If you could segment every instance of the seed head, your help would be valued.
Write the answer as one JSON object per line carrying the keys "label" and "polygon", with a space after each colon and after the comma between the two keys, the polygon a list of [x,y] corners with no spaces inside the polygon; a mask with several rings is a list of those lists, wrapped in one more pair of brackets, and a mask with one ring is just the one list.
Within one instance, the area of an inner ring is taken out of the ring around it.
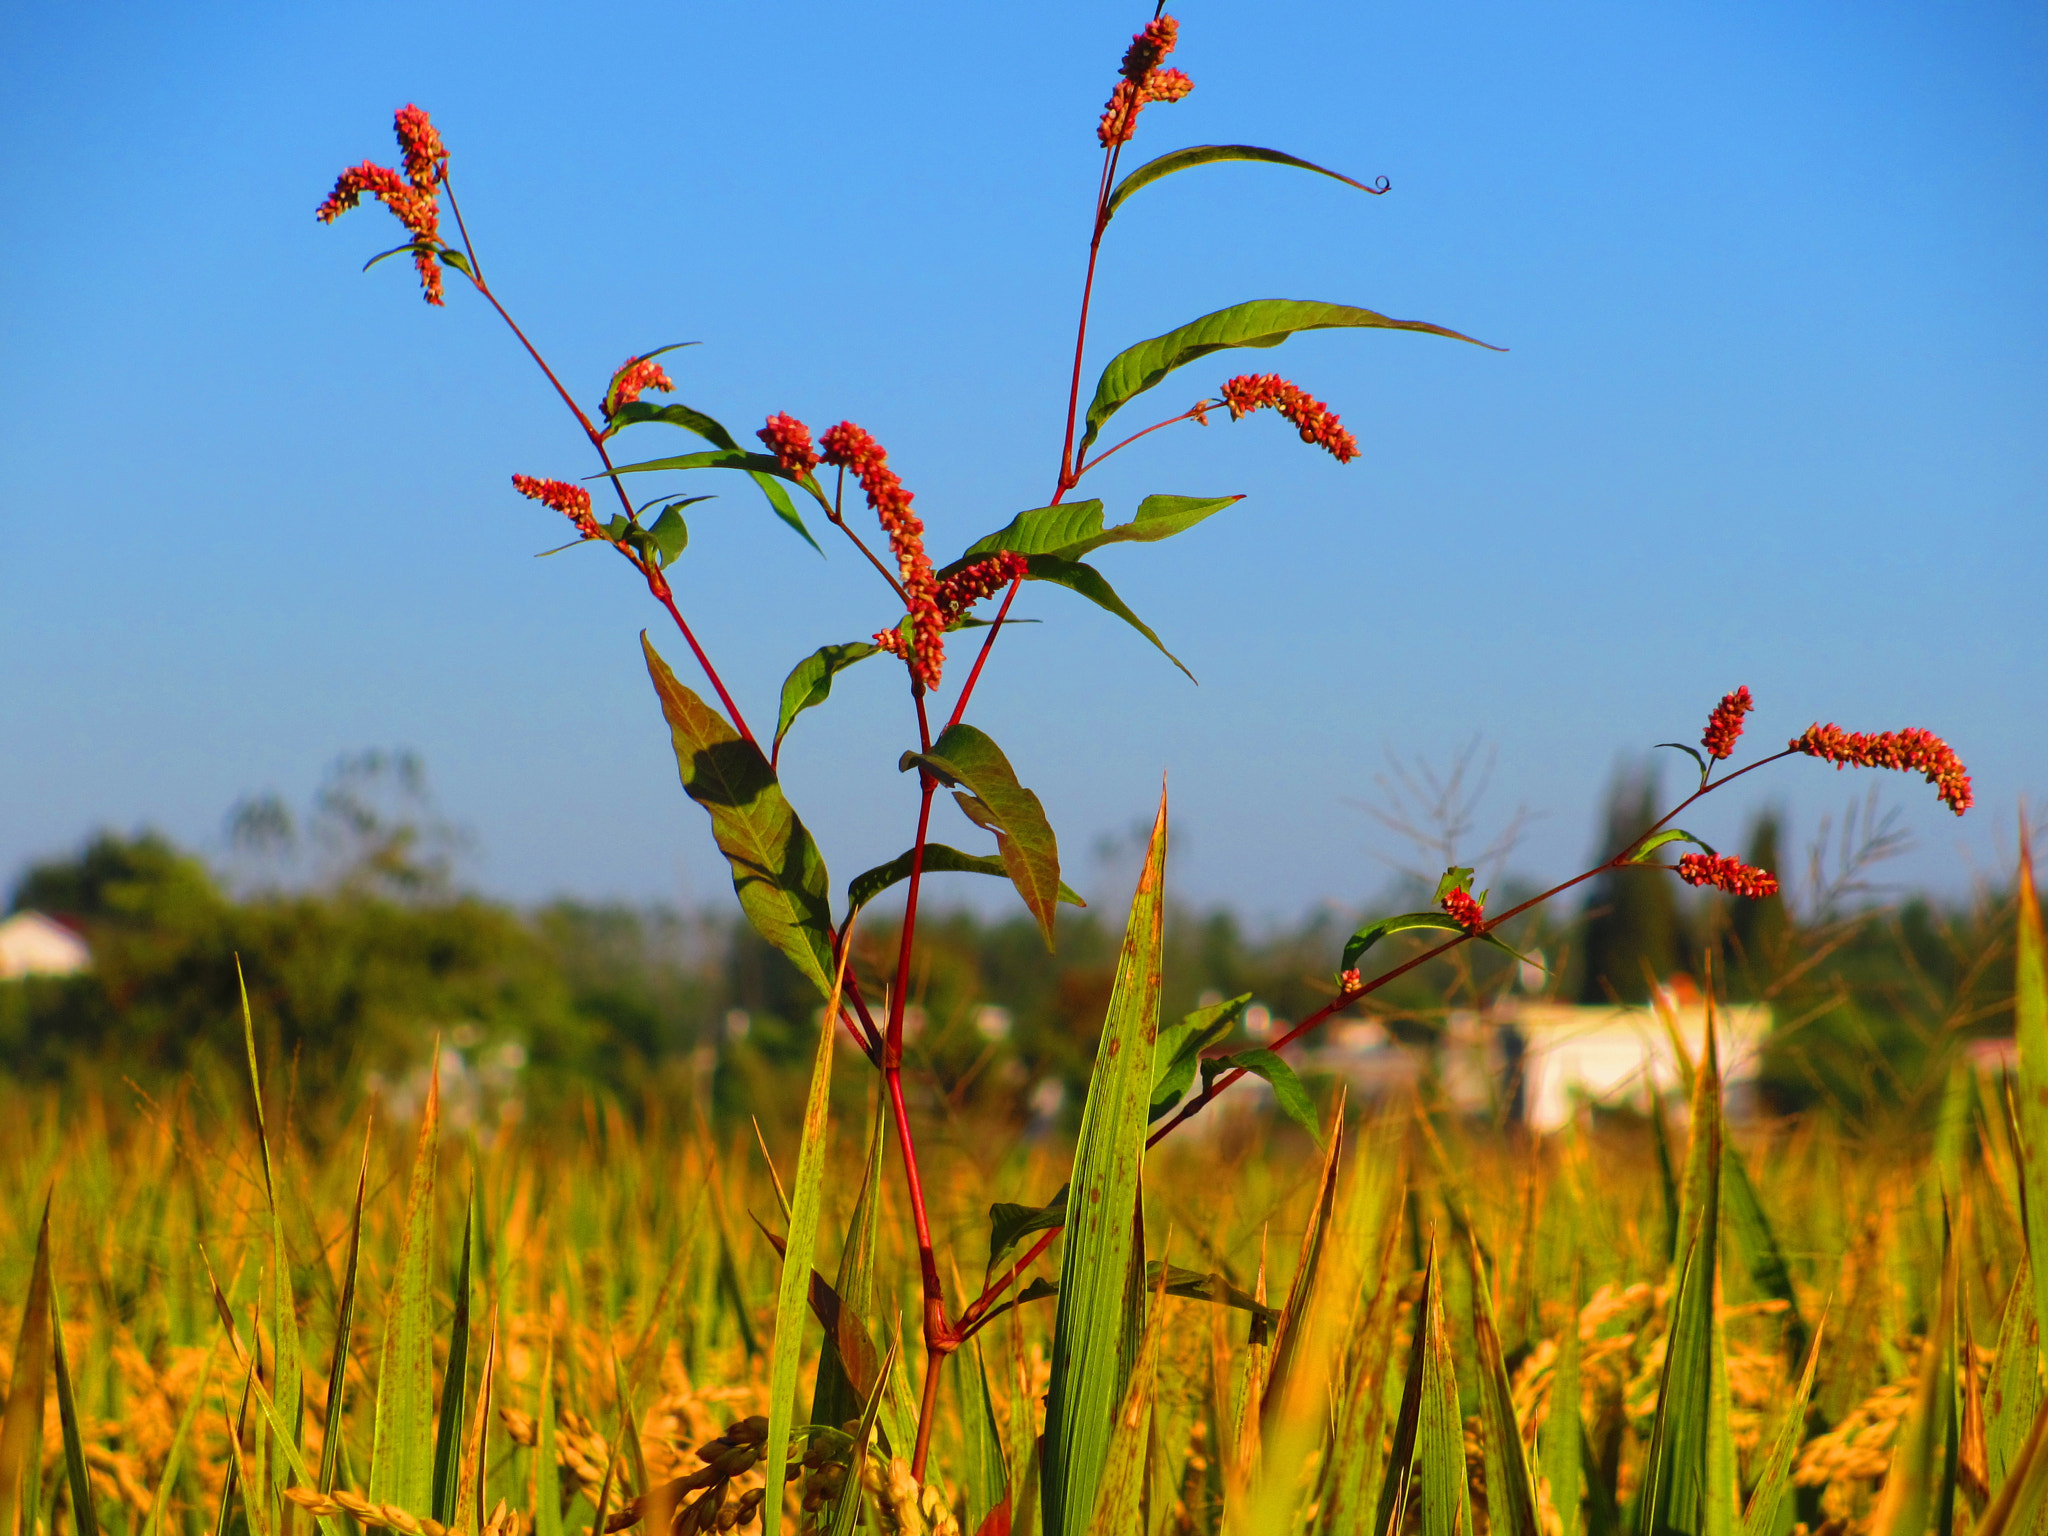
{"label": "seed head", "polygon": [[[857,479],[889,540],[897,561],[911,621],[913,655],[908,658],[916,680],[929,691],[938,688],[944,663],[943,632],[945,623],[938,604],[936,574],[924,547],[924,527],[911,508],[913,496],[888,466],[886,451],[869,433],[848,420],[825,431],[820,441],[822,462],[847,469]],[[895,654],[902,654],[878,634],[875,643]]]}
{"label": "seed head", "polygon": [[395,124],[406,162],[406,176],[368,160],[341,173],[328,197],[316,211],[316,218],[328,224],[359,205],[364,194],[375,196],[398,218],[418,248],[412,254],[426,302],[439,306],[445,301],[440,263],[428,248],[439,246],[437,185],[445,173],[446,153],[425,112],[410,105],[396,113]]}
{"label": "seed head", "polygon": [[1708,756],[1717,760],[1724,760],[1730,756],[1744,728],[1742,717],[1753,709],[1753,702],[1747,686],[1742,686],[1724,696],[1711,713],[1702,738],[1702,745]]}
{"label": "seed head", "polygon": [[432,124],[426,111],[409,103],[394,114],[394,128],[404,159],[407,180],[418,190],[431,193],[436,185],[445,179],[447,153],[437,129]]}
{"label": "seed head", "polygon": [[1852,766],[1923,772],[1926,781],[1936,785],[1938,797],[1960,816],[1975,803],[1969,774],[1953,749],[1942,739],[1921,727],[1883,733],[1850,733],[1831,723],[1824,726],[1817,723],[1787,744],[1791,750],[1835,764],[1839,768]]}
{"label": "seed head", "polygon": [[1485,922],[1481,900],[1474,898],[1468,890],[1453,888],[1444,893],[1440,900],[1441,909],[1454,920],[1467,933],[1477,933]]}
{"label": "seed head", "polygon": [[786,413],[775,413],[756,434],[785,470],[801,478],[812,474],[820,460],[819,453],[813,444],[809,428],[800,420]]}
{"label": "seed head", "polygon": [[936,594],[941,615],[949,625],[974,604],[990,596],[1029,572],[1029,563],[1027,557],[1012,551],[1002,551],[966,567],[939,581]]}
{"label": "seed head", "polygon": [[1169,16],[1160,16],[1134,36],[1120,66],[1120,79],[1098,123],[1098,140],[1105,149],[1128,142],[1134,134],[1138,115],[1149,102],[1178,102],[1193,89],[1193,82],[1178,69],[1162,70],[1157,66],[1177,45],[1178,20]]}
{"label": "seed head", "polygon": [[673,382],[661,366],[650,358],[636,356],[627,360],[615,373],[608,388],[603,409],[605,416],[609,418],[625,405],[635,402],[644,391],[673,392]]}
{"label": "seed head", "polygon": [[1709,886],[1728,893],[1754,899],[1761,899],[1779,894],[1779,883],[1774,874],[1729,856],[1694,853],[1681,856],[1677,868],[1680,878],[1693,887]]}
{"label": "seed head", "polygon": [[592,502],[589,492],[582,487],[558,480],[536,478],[514,473],[512,480],[515,487],[522,495],[538,501],[568,517],[585,539],[599,538],[603,535],[592,514]]}
{"label": "seed head", "polygon": [[1324,448],[1341,463],[1347,463],[1360,452],[1355,438],[1341,426],[1340,418],[1321,402],[1276,374],[1235,376],[1224,383],[1221,390],[1222,399],[1235,421],[1258,409],[1270,407],[1296,427],[1303,442]]}

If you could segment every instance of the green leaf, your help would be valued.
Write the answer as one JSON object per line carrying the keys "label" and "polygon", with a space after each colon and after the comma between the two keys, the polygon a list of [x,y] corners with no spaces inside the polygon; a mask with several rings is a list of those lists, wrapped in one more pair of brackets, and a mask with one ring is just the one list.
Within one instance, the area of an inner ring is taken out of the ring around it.
{"label": "green leaf", "polygon": [[[238,992],[256,1128],[263,1171],[270,1230],[271,1288],[270,1320],[273,1344],[273,1397],[289,1406],[291,1447],[297,1449],[302,1407],[302,1365],[297,1322],[297,1309],[290,1282],[290,1264],[269,1141],[253,1032],[253,1019],[238,955],[236,961]],[[279,1499],[284,1483],[282,1467],[271,1463],[272,1484],[263,1492]],[[285,1528],[291,1525],[288,1505]]]}
{"label": "green leaf", "polygon": [[1671,828],[1662,830],[1648,838],[1627,857],[1626,863],[1637,864],[1644,863],[1656,852],[1675,843],[1687,843],[1699,848],[1711,855],[1716,851],[1709,845],[1692,834],[1681,829]]}
{"label": "green leaf", "polygon": [[706,414],[680,403],[663,405],[642,400],[627,403],[611,415],[606,437],[633,425],[657,423],[673,425],[700,437],[727,451],[742,452],[740,445],[723,425]]}
{"label": "green leaf", "polygon": [[1010,763],[994,741],[975,727],[956,723],[933,742],[930,753],[905,752],[899,762],[900,772],[918,766],[949,786],[965,786],[994,819],[999,855],[1022,900],[1037,920],[1049,952],[1053,947],[1055,908],[1062,888],[1056,838],[1037,796],[1019,783]]}
{"label": "green leaf", "polygon": [[1027,557],[1029,569],[1027,579],[1052,582],[1076,592],[1123,620],[1146,638],[1194,682],[1194,675],[1163,643],[1155,632],[1126,605],[1098,570],[1082,562],[1063,559],[1054,555],[1032,555]]}
{"label": "green leaf", "polygon": [[[597,478],[611,478],[630,473],[718,468],[745,471],[755,481],[777,515],[815,549],[822,551],[804,523],[788,495],[776,481],[802,484],[773,456],[732,448],[721,447],[711,450],[617,466]],[[660,409],[673,410],[680,408],[671,406]]]}
{"label": "green leaf", "polygon": [[[835,1053],[835,1035],[843,984],[843,965],[835,974],[826,1011],[821,1016],[793,1184],[790,1228],[780,1273],[771,1359],[769,1420],[765,1450],[765,1482],[771,1491],[782,1488],[789,1450],[806,1317],[809,1306],[825,1164],[830,1142],[830,1089]],[[780,1498],[769,1498],[762,1505],[762,1536],[778,1536],[782,1511]]]}
{"label": "green leaf", "polygon": [[[1322,1480],[1321,1506],[1322,1530],[1333,1536],[1360,1536],[1371,1528],[1368,1519],[1378,1504],[1382,1481],[1390,1471],[1381,1455],[1388,1406],[1386,1386],[1406,1268],[1393,1257],[1401,1230],[1398,1210],[1384,1224],[1374,1252],[1378,1265],[1361,1273],[1369,1303],[1357,1309],[1336,1377],[1335,1418]],[[1396,1199],[1405,1189],[1405,1177],[1395,1178]]]}
{"label": "green leaf", "polygon": [[1133,903],[1082,1118],[1068,1205],[1077,1216],[1067,1224],[1052,1349],[1043,1451],[1042,1528],[1046,1536],[1078,1536],[1094,1508],[1119,1399],[1118,1344],[1127,1321],[1126,1294],[1134,1245],[1133,1220],[1140,1192],[1161,981],[1167,805],[1163,793]]}
{"label": "green leaf", "polygon": [[150,1506],[150,1512],[143,1530],[145,1536],[160,1536],[171,1492],[177,1485],[191,1428],[201,1406],[207,1399],[221,1338],[216,1333],[208,1348],[195,1388],[190,1394],[163,1462],[162,1469]]}
{"label": "green leaf", "polygon": [[46,1197],[27,1294],[23,1304],[18,1344],[12,1356],[12,1374],[4,1414],[0,1414],[0,1536],[12,1536],[17,1528],[17,1513],[25,1510],[27,1517],[19,1520],[23,1536],[33,1536],[35,1506],[39,1491],[45,1405],[45,1382],[50,1346],[49,1201]]}
{"label": "green leaf", "polygon": [[1478,1375],[1485,1478],[1490,1529],[1504,1536],[1540,1536],[1534,1487],[1493,1308],[1491,1291],[1475,1239],[1468,1229],[1467,1255],[1472,1284],[1472,1323]]}
{"label": "green leaf", "polygon": [[1347,970],[1355,968],[1360,958],[1383,939],[1397,933],[1415,930],[1434,930],[1463,932],[1463,928],[1446,914],[1439,912],[1415,912],[1386,918],[1360,928],[1347,940],[1342,956],[1341,969]]}
{"label": "green leaf", "polygon": [[1418,1331],[1426,1341],[1422,1378],[1421,1418],[1416,1445],[1422,1484],[1422,1536],[1467,1536],[1474,1530],[1468,1487],[1458,1386],[1443,1305],[1441,1277],[1436,1285],[1427,1287],[1425,1323]]}
{"label": "green leaf", "polygon": [[869,1397],[853,1440],[848,1474],[832,1512],[828,1529],[831,1536],[853,1536],[863,1507],[862,1488],[859,1472],[865,1462],[869,1445],[889,1382],[894,1379],[900,1348],[899,1340],[892,1340],[887,1356],[881,1363],[875,1388]]}
{"label": "green leaf", "polygon": [[323,1494],[332,1493],[339,1477],[343,1444],[342,1424],[346,1395],[346,1376],[354,1324],[361,1250],[362,1222],[370,1147],[370,1130],[367,1126],[351,1223],[344,1279],[337,1309],[334,1345],[331,1356],[318,1490]]}
{"label": "green leaf", "polygon": [[431,1077],[416,1146],[377,1379],[369,1498],[375,1503],[391,1503],[415,1516],[431,1513],[434,1469],[433,1328],[430,1252],[433,1223],[433,1185],[438,1151],[439,1097],[438,1063]]}
{"label": "green leaf", "polygon": [[1307,160],[1279,151],[1247,145],[1200,145],[1182,149],[1160,156],[1131,172],[1116,185],[1105,204],[1105,218],[1112,217],[1123,201],[1138,190],[1176,172],[1202,165],[1230,161],[1262,162],[1304,169],[1339,181],[1363,191],[1377,195],[1389,190],[1383,178],[1379,186],[1369,185]]}
{"label": "green leaf", "polygon": [[809,531],[788,493],[773,472],[750,468],[749,474],[768,502],[776,515],[822,556],[824,551]]}
{"label": "green leaf", "polygon": [[1573,1264],[1569,1311],[1559,1338],[1550,1391],[1548,1413],[1541,1431],[1539,1451],[1552,1505],[1562,1522],[1562,1536],[1577,1536],[1581,1529],[1582,1447],[1580,1368],[1582,1346],[1579,1319],[1585,1303],[1583,1259]]}
{"label": "green leaf", "polygon": [[773,745],[777,750],[800,712],[824,703],[830,696],[834,679],[838,673],[880,651],[878,647],[866,641],[825,645],[799,663],[786,678],[782,688],[777,726]]}
{"label": "green leaf", "polygon": [[1193,1083],[1201,1051],[1217,1041],[1240,1018],[1253,997],[1248,994],[1192,1012],[1173,1025],[1161,1030],[1155,1049],[1155,1070],[1149,1119],[1155,1122],[1169,1112]]}
{"label": "green leaf", "polygon": [[757,933],[789,958],[823,996],[832,991],[828,871],[816,845],[786,800],[772,767],[754,743],[738,735],[722,715],[676,679],[643,632],[641,640],[649,672],[671,731],[683,788],[710,815],[715,841],[729,863],[740,905]]}
{"label": "green leaf", "polygon": [[665,506],[657,519],[647,532],[658,557],[658,564],[665,568],[681,554],[688,544],[688,529],[680,511],[682,507],[713,498],[707,497],[689,497],[672,502]]}
{"label": "green leaf", "polygon": [[1158,542],[1183,531],[1243,499],[1241,495],[1217,498],[1153,495],[1144,499],[1131,521],[1104,529],[1100,500],[1060,504],[1019,513],[1008,526],[977,541],[940,574],[950,574],[990,554],[1005,550],[1028,555],[1052,555],[1071,561],[1109,544]]}
{"label": "green leaf", "polygon": [[[1433,1233],[1428,1246],[1421,1294],[1411,1321],[1411,1341],[1408,1363],[1372,1529],[1376,1536],[1401,1536],[1410,1526],[1408,1515],[1413,1498],[1430,1338],[1429,1318],[1440,1313],[1440,1275]],[[1457,1482],[1463,1484],[1462,1467]]]}
{"label": "green leaf", "polygon": [[[1010,873],[1001,857],[971,855],[943,844],[926,843],[922,866],[924,873],[972,873],[1006,878]],[[855,877],[848,885],[848,900],[852,909],[864,907],[883,891],[909,878],[914,850],[907,850],[895,859]],[[1057,901],[1084,908],[1087,903],[1062,882],[1058,888]]]}
{"label": "green leaf", "polygon": [[1745,1255],[1751,1277],[1763,1294],[1785,1304],[1785,1348],[1794,1361],[1807,1355],[1809,1338],[1785,1254],[1743,1161],[1733,1145],[1724,1141],[1721,1192],[1732,1234]]}
{"label": "green leaf", "polygon": [[964,1399],[961,1405],[963,1436],[967,1530],[977,1531],[992,1511],[1007,1504],[1008,1480],[993,1398],[989,1385],[981,1343],[976,1337],[954,1375]]}
{"label": "green leaf", "polygon": [[1039,1231],[1057,1229],[1065,1223],[1069,1185],[1063,1185],[1050,1201],[1040,1207],[1002,1201],[990,1205],[990,1233],[987,1272],[992,1276],[998,1264],[1024,1237]]}
{"label": "green leaf", "polygon": [[2023,1255],[2002,1309],[1986,1403],[1988,1426],[1986,1442],[1989,1488],[1996,1496],[2018,1463],[2026,1440],[2043,1400],[2040,1364],[2039,1329],[2030,1264]]}
{"label": "green leaf", "polygon": [[2017,876],[2018,896],[2014,1001],[2019,1068],[2016,1098],[2019,1109],[2020,1153],[2023,1165],[2021,1210],[2024,1214],[2026,1245],[2036,1289],[2036,1313],[2042,1339],[2048,1339],[2048,946],[2033,875],[2030,842],[2023,840]]}
{"label": "green leaf", "polygon": [[1227,1056],[1203,1059],[1200,1064],[1206,1088],[1221,1072],[1240,1069],[1261,1078],[1271,1086],[1279,1108],[1321,1145],[1320,1127],[1312,1104],[1293,1067],[1273,1051],[1263,1048],[1253,1048]]}
{"label": "green leaf", "polygon": [[1102,1469],[1086,1531],[1088,1536],[1144,1536],[1143,1497],[1164,1307],[1155,1305],[1141,1331],[1125,1390],[1115,1407]]}
{"label": "green leaf", "polygon": [[1082,457],[1108,419],[1130,400],[1160,383],[1170,372],[1219,350],[1240,347],[1273,348],[1301,331],[1329,328],[1386,329],[1429,333],[1486,347],[1472,338],[1430,323],[1396,320],[1367,309],[1325,302],[1269,299],[1243,302],[1210,314],[1118,353],[1104,369],[1087,412],[1087,429],[1076,452]]}
{"label": "green leaf", "polygon": [[1816,1370],[1821,1330],[1817,1329],[1807,1351],[1800,1382],[1788,1407],[1742,1521],[1741,1536],[1772,1536],[1777,1527],[1778,1510],[1796,1453],[1805,1439],[1807,1411]]}
{"label": "green leaf", "polygon": [[466,1205],[461,1254],[454,1293],[454,1307],[435,1443],[432,1517],[445,1525],[454,1526],[459,1511],[457,1498],[463,1450],[471,1305],[471,1262],[474,1246],[475,1184],[473,1171]]}
{"label": "green leaf", "polygon": [[56,1293],[53,1287],[49,1293],[50,1335],[62,1439],[71,1503],[72,1524],[77,1536],[99,1536],[100,1527],[85,1454],[63,1337]]}
{"label": "green leaf", "polygon": [[1691,746],[1682,743],[1665,742],[1655,744],[1654,749],[1668,748],[1682,751],[1692,758],[1698,766],[1703,785],[1710,771],[1707,761],[1700,752]]}
{"label": "green leaf", "polygon": [[1922,1536],[1942,1501],[1935,1493],[1944,1476],[1944,1450],[1955,1415],[1954,1348],[1959,1259],[1951,1240],[1946,1246],[1939,1296],[1923,1346],[1912,1405],[1895,1432],[1893,1458],[1869,1526],[1871,1536]]}

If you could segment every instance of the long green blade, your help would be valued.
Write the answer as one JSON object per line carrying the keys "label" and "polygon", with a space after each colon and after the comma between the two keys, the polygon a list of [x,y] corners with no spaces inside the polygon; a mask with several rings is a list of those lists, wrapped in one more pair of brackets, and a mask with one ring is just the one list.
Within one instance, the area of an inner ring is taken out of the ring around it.
{"label": "long green blade", "polygon": [[1507,1536],[1540,1536],[1534,1488],[1496,1322],[1490,1287],[1476,1243],[1468,1232],[1467,1254],[1472,1284],[1472,1325],[1477,1357],[1485,1478],[1490,1528]]}
{"label": "long green blade", "polygon": [[410,1179],[407,1208],[388,1305],[374,1411],[374,1432],[369,1497],[375,1503],[391,1503],[416,1516],[432,1513],[435,1425],[433,1393],[433,1330],[430,1259],[435,1166],[438,1153],[439,1091],[437,1061],[424,1106]]}
{"label": "long green blade", "polygon": [[347,1374],[354,1323],[361,1251],[362,1225],[370,1147],[370,1131],[366,1125],[364,1148],[352,1217],[344,1281],[337,1308],[335,1337],[328,1380],[328,1393],[324,1424],[319,1491],[324,1494],[333,1492],[339,1475],[343,1444],[343,1421]]}
{"label": "long green blade", "polygon": [[1561,1334],[1551,1382],[1548,1414],[1541,1432],[1539,1454],[1552,1505],[1561,1522],[1563,1536],[1577,1536],[1581,1529],[1582,1441],[1580,1369],[1581,1357],[1580,1316],[1585,1304],[1583,1258],[1574,1262],[1567,1320]]}
{"label": "long green blade", "polygon": [[56,1293],[53,1286],[49,1295],[51,1342],[62,1437],[71,1501],[73,1527],[79,1536],[99,1536],[100,1528],[87,1465],[64,1343]]}
{"label": "long green blade", "polygon": [[24,1506],[32,1511],[38,1488],[45,1407],[45,1377],[50,1344],[49,1202],[46,1198],[13,1366],[5,1412],[0,1417],[0,1536],[16,1536],[18,1518],[21,1536],[33,1536],[31,1519],[19,1519]]}
{"label": "long green blade", "polygon": [[432,1498],[434,1519],[450,1527],[457,1523],[460,1464],[463,1452],[468,1362],[471,1328],[471,1272],[476,1204],[475,1175],[472,1170],[454,1298],[454,1308],[436,1432]]}
{"label": "long green blade", "polygon": [[[770,1363],[770,1405],[765,1475],[767,1489],[780,1491],[787,1466],[801,1352],[809,1306],[825,1163],[830,1141],[830,1092],[835,1046],[834,1039],[844,980],[845,962],[851,951],[850,934],[829,988],[829,1004],[820,1019],[796,1169],[787,1246],[782,1261]],[[782,1511],[780,1497],[772,1494],[762,1505],[762,1536],[778,1536]]]}
{"label": "long green blade", "polygon": [[1126,1315],[1125,1288],[1131,1265],[1134,1214],[1139,1196],[1161,985],[1167,805],[1163,792],[1131,910],[1083,1115],[1070,1189],[1046,1413],[1042,1510],[1044,1536],[1077,1536],[1092,1512],[1119,1398],[1117,1355]]}
{"label": "long green blade", "polygon": [[1775,1439],[1762,1474],[1758,1480],[1742,1523],[1742,1536],[1771,1536],[1776,1527],[1778,1510],[1796,1452],[1805,1438],[1806,1421],[1824,1324],[1816,1329],[1808,1348],[1800,1382]]}
{"label": "long green blade", "polygon": [[2048,1340],[2048,948],[2033,875],[2031,847],[2024,830],[2017,880],[2018,894],[2015,977],[2015,1019],[2019,1065],[2017,1102],[2023,1164],[2022,1199],[2028,1253],[2034,1277],[2039,1337]]}
{"label": "long green blade", "polygon": [[1419,1328],[1426,1342],[1423,1364],[1420,1422],[1416,1450],[1421,1476],[1422,1536],[1468,1536],[1473,1526],[1464,1452],[1463,1425],[1453,1356],[1443,1305],[1441,1281],[1427,1290],[1427,1307]]}

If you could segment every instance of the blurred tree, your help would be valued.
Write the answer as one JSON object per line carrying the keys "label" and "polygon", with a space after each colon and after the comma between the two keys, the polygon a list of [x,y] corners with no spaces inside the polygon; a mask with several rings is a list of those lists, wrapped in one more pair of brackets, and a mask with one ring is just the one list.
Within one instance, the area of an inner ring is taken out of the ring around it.
{"label": "blurred tree", "polygon": [[[1685,970],[1683,937],[1672,875],[1653,869],[1610,870],[1592,883],[1580,955],[1578,994],[1581,1003],[1642,1002],[1649,997],[1652,976],[1661,981]],[[1597,857],[1606,858],[1649,827],[1658,815],[1658,775],[1652,764],[1625,763],[1617,768],[1607,796],[1602,839]]]}

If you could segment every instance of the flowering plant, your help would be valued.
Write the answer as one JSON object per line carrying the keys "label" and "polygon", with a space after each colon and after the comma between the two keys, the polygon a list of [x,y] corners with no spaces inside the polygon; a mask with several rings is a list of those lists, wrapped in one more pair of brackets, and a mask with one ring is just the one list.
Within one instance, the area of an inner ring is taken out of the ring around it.
{"label": "flowering plant", "polygon": [[[1007,877],[1052,946],[1057,904],[1079,900],[1062,882],[1057,836],[1008,753],[967,716],[1023,584],[1059,586],[1109,611],[1173,659],[1088,558],[1097,548],[1175,538],[1243,498],[1148,495],[1125,522],[1108,523],[1102,501],[1068,498],[1101,462],[1165,428],[1270,408],[1342,465],[1358,460],[1361,446],[1330,408],[1279,374],[1236,374],[1183,409],[1098,449],[1112,418],[1185,367],[1227,348],[1270,348],[1305,330],[1407,330],[1485,346],[1456,331],[1343,303],[1266,298],[1232,305],[1114,353],[1082,403],[1091,295],[1108,228],[1128,200],[1164,177],[1222,161],[1257,162],[1310,171],[1376,196],[1387,191],[1290,154],[1249,145],[1199,145],[1167,152],[1127,172],[1120,162],[1146,108],[1184,99],[1194,82],[1164,62],[1178,44],[1176,20],[1160,13],[1132,38],[1097,127],[1101,159],[1052,497],[936,562],[910,491],[880,441],[850,419],[820,430],[781,412],[753,432],[758,448],[695,406],[649,399],[677,392],[660,350],[628,356],[587,410],[490,289],[455,196],[448,150],[425,112],[410,104],[395,115],[402,170],[366,162],[342,173],[317,215],[329,223],[371,195],[401,222],[407,241],[373,260],[409,255],[429,304],[443,305],[448,271],[500,316],[574,419],[600,466],[588,483],[513,474],[514,490],[569,519],[578,542],[610,545],[672,620],[717,704],[681,682],[643,633],[644,659],[673,739],[684,791],[706,811],[748,921],[807,977],[826,1004],[787,1234],[769,1417],[760,1432],[771,1488],[789,1465],[801,1320],[808,1306],[827,1324],[826,1358],[861,1413],[860,1439],[879,1429],[906,1458],[913,1489],[924,1480],[941,1368],[1016,1298],[1025,1276],[1061,1230],[1068,1230],[1058,1287],[1040,1282],[1021,1296],[1058,1295],[1040,1491],[1045,1529],[1054,1536],[1083,1529],[1102,1494],[1110,1436],[1147,1285],[1176,1283],[1164,1266],[1144,1266],[1139,1208],[1143,1155],[1249,1072],[1316,1127],[1281,1050],[1403,973],[1469,941],[1503,947],[1502,923],[1603,872],[1639,868],[1751,899],[1776,893],[1776,876],[1723,855],[1673,822],[1690,805],[1765,764],[1789,756],[1921,772],[1958,815],[1971,805],[1969,777],[1948,745],[1921,729],[1867,736],[1816,723],[1774,755],[1725,773],[1754,702],[1742,687],[1714,706],[1696,749],[1700,783],[1680,804],[1598,865],[1506,910],[1489,912],[1468,868],[1447,870],[1434,908],[1365,924],[1343,945],[1329,1002],[1266,1047],[1230,1041],[1248,998],[1203,1010],[1162,1030],[1158,1020],[1166,811],[1163,797],[1130,917],[1069,1186],[1043,1207],[996,1207],[985,1287],[971,1299],[947,1300],[925,1205],[915,1130],[903,1088],[904,1029],[925,879],[944,872]],[[689,480],[640,499],[641,476],[741,473],[796,535],[817,546],[805,514],[813,511],[858,553],[857,573],[887,592],[871,636],[827,645],[795,664],[780,692],[773,732],[756,732],[693,631],[664,572],[688,547]],[[842,1026],[881,1075],[919,1257],[926,1367],[916,1411],[896,1403],[858,1308],[812,1274],[833,1032]],[[784,794],[776,770],[782,743],[801,715],[825,703],[844,670],[883,654],[902,665],[914,745],[898,765],[916,778],[917,804],[905,853],[852,879],[836,912],[823,855]],[[900,883],[906,891],[892,979],[875,998],[848,960],[861,908]],[[995,849],[972,854],[933,839],[933,810],[942,789]],[[614,444],[632,427],[672,427],[708,446],[626,461]],[[1444,934],[1436,946],[1370,975],[1362,962],[1384,938],[1420,930]],[[980,631],[972,659],[942,714],[950,638]],[[850,480],[879,529],[879,544],[847,501]],[[805,1464],[816,1468],[825,1433],[813,1424]],[[781,1515],[772,1499],[760,1507],[771,1530]]]}

